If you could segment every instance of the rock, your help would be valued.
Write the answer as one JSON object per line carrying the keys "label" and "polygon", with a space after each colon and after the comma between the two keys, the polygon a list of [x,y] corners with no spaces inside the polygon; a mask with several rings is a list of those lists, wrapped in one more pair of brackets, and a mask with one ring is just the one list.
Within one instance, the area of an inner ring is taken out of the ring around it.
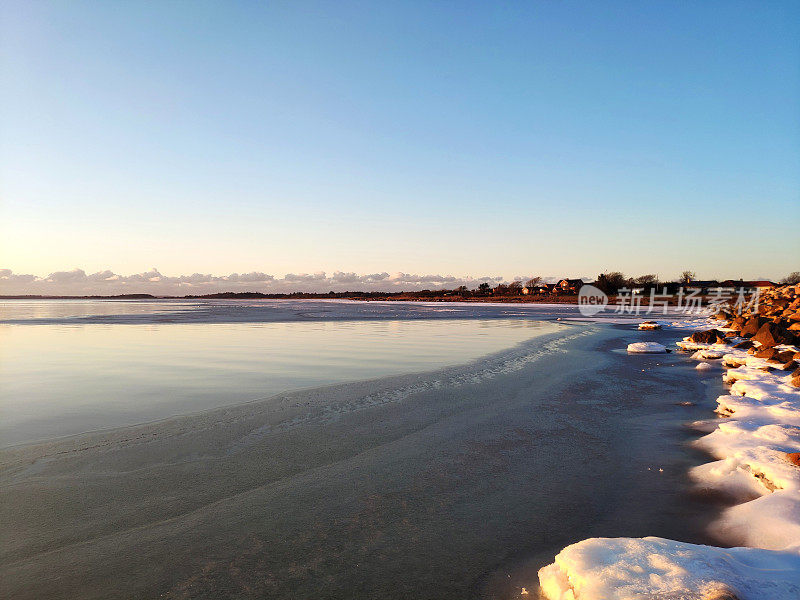
{"label": "rock", "polygon": [[739,349],[748,349],[753,347],[753,345],[752,341],[748,340],[744,340],[734,345],[733,347]]}
{"label": "rock", "polygon": [[756,334],[762,325],[767,322],[763,317],[754,316],[747,320],[739,333],[744,337],[751,337]]}
{"label": "rock", "polygon": [[794,338],[787,333],[785,329],[774,323],[767,322],[762,325],[753,337],[753,340],[760,343],[763,347],[772,347],[781,344],[791,344]]}
{"label": "rock", "polygon": [[800,452],[795,452],[791,453],[786,453],[786,458],[793,464],[799,467],[800,467]]}
{"label": "rock", "polygon": [[781,366],[781,369],[787,371],[791,370],[796,368],[797,364],[798,363],[794,360],[790,360]]}
{"label": "rock", "polygon": [[627,345],[627,351],[630,353],[665,353],[667,348],[663,345],[655,342],[638,342]]}
{"label": "rock", "polygon": [[715,329],[711,329],[704,331],[698,331],[693,333],[690,338],[691,341],[697,343],[706,343],[710,344],[717,343],[717,339],[720,338],[724,339],[723,337],[723,333]]}
{"label": "rock", "polygon": [[712,369],[712,365],[706,362],[700,362],[695,368],[700,371],[706,371]]}
{"label": "rock", "polygon": [[745,365],[746,361],[740,359],[732,355],[727,355],[727,358],[723,358],[723,365],[727,367],[736,368]]}
{"label": "rock", "polygon": [[794,360],[795,352],[788,350],[784,351],[776,353],[776,358],[780,360],[783,363]]}
{"label": "rock", "polygon": [[655,330],[660,329],[663,327],[655,321],[646,321],[639,324],[638,329],[641,330]]}
{"label": "rock", "polygon": [[745,324],[747,320],[741,316],[737,316],[729,326],[737,331],[741,331]]}
{"label": "rock", "polygon": [[766,360],[773,359],[778,355],[778,351],[771,347],[769,348],[764,348],[759,350],[755,352],[754,356],[757,358],[768,359]]}
{"label": "rock", "polygon": [[702,595],[701,600],[740,600],[739,596],[727,585],[716,582],[710,584],[704,594]]}

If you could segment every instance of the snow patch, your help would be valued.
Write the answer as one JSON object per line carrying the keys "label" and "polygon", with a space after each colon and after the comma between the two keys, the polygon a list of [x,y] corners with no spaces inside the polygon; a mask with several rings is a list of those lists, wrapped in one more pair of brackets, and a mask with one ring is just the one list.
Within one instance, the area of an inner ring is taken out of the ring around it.
{"label": "snow patch", "polygon": [[660,343],[654,342],[635,342],[637,343],[632,343],[627,346],[627,351],[630,353],[666,353],[666,347]]}
{"label": "snow patch", "polygon": [[653,537],[640,538],[591,538],[566,547],[556,557],[554,563],[539,570],[541,591],[547,600],[675,600],[701,598],[724,592],[732,593],[740,600],[797,600],[800,596],[800,555],[752,548],[719,548],[690,544]]}

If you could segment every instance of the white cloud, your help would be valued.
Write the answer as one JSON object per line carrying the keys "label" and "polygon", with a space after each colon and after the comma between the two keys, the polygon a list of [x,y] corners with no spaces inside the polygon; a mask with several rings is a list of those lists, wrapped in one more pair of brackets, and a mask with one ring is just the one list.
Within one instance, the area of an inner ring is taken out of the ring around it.
{"label": "white cloud", "polygon": [[147,293],[155,295],[185,295],[204,294],[228,291],[237,292],[248,291],[270,293],[347,291],[411,291],[424,289],[453,288],[463,285],[473,288],[486,281],[492,284],[504,281],[502,277],[495,276],[477,277],[459,277],[436,274],[418,275],[399,272],[391,275],[385,272],[360,275],[354,272],[335,271],[331,276],[324,272],[310,273],[288,273],[282,279],[262,272],[236,273],[218,275],[195,273],[190,275],[166,276],[154,267],[144,272],[124,275],[105,270],[89,274],[81,269],[54,272],[44,277],[27,274],[17,274],[8,269],[0,269],[0,294],[9,295],[37,294],[48,295],[110,295],[128,293]]}

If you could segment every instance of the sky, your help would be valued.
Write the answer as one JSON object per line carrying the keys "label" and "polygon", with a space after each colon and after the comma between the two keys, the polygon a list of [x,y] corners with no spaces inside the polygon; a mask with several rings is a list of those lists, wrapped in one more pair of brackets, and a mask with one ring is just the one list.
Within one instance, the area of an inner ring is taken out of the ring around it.
{"label": "sky", "polygon": [[667,280],[690,268],[701,278],[780,278],[800,266],[800,2],[301,2],[36,2],[5,0],[0,11],[0,293],[50,293],[158,287],[192,293],[192,276],[205,289],[365,289],[390,283],[408,289],[530,276],[589,277],[616,269],[632,276],[653,272]]}

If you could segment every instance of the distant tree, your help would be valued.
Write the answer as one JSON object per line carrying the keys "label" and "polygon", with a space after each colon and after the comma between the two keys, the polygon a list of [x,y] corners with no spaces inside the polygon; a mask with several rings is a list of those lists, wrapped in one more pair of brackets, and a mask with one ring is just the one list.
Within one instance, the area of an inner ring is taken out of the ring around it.
{"label": "distant tree", "polygon": [[606,280],[612,293],[616,293],[620,289],[627,286],[629,280],[623,273],[619,272],[611,272],[606,275]]}
{"label": "distant tree", "polygon": [[486,294],[490,291],[491,287],[489,283],[485,282],[482,283],[478,285],[478,292],[485,294]]}
{"label": "distant tree", "polygon": [[506,295],[508,291],[508,286],[505,284],[500,283],[496,286],[493,291],[494,294],[499,296]]}
{"label": "distant tree", "polygon": [[785,284],[794,285],[800,283],[800,272],[796,271],[791,273],[787,276],[782,279],[781,283]]}
{"label": "distant tree", "polygon": [[466,285],[461,285],[454,290],[454,292],[459,294],[461,295],[465,295],[468,293],[468,289]]}
{"label": "distant tree", "polygon": [[508,284],[507,288],[509,295],[519,295],[521,292],[523,286],[521,281],[516,280]]}
{"label": "distant tree", "polygon": [[525,286],[530,288],[534,288],[535,287],[542,281],[542,277],[538,276],[534,276],[525,282]]}
{"label": "distant tree", "polygon": [[627,278],[622,272],[611,272],[610,273],[600,274],[594,284],[598,288],[607,294],[612,295],[617,293],[620,288],[629,287],[633,284],[632,280]]}
{"label": "distant tree", "polygon": [[634,283],[639,286],[652,287],[657,286],[659,282],[657,275],[653,274],[646,274],[635,278]]}
{"label": "distant tree", "polygon": [[682,272],[680,277],[679,282],[685,284],[691,283],[692,281],[696,279],[696,273],[690,270],[686,270]]}

